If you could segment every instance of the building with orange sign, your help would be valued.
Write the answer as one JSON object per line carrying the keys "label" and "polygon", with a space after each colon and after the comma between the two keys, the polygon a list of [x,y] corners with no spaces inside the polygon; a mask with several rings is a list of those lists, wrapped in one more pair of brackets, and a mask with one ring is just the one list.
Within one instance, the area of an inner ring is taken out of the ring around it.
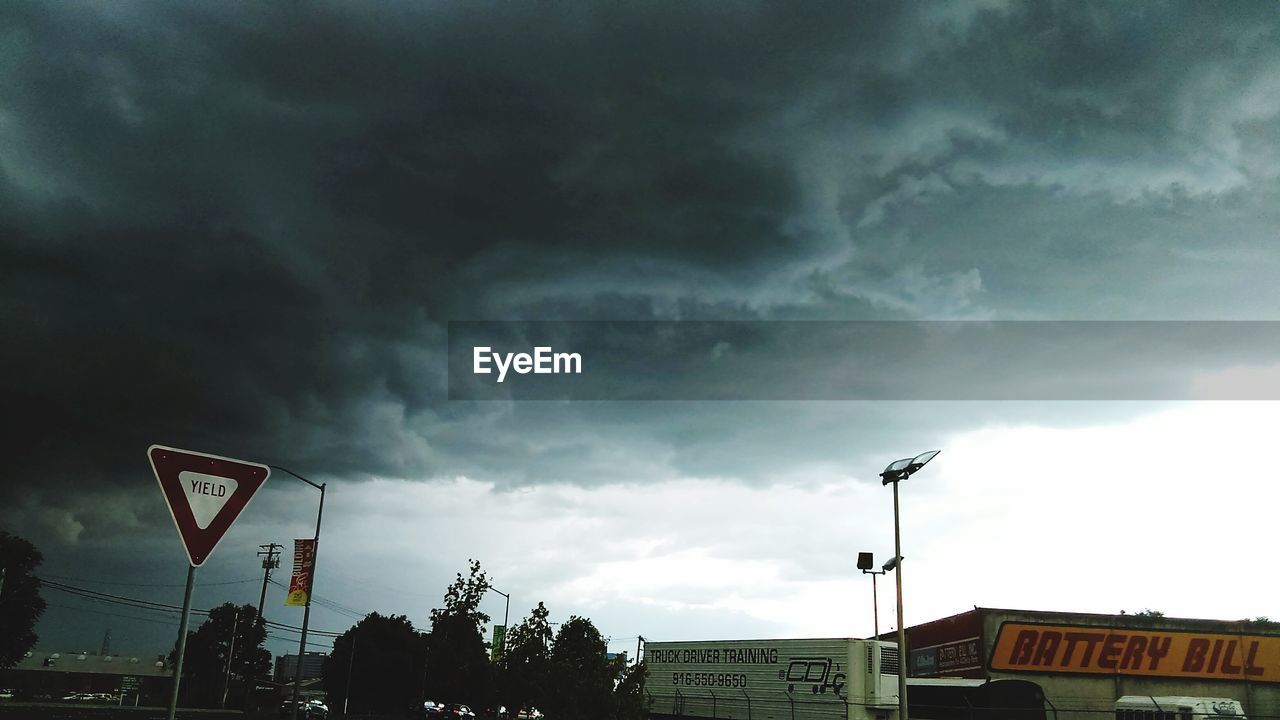
{"label": "building with orange sign", "polygon": [[919,678],[1021,679],[1038,683],[1043,690],[1050,710],[1060,720],[1107,720],[1115,716],[1115,702],[1123,696],[1228,698],[1238,700],[1251,720],[1280,716],[1280,623],[1244,621],[1237,622],[1128,615],[1112,615],[975,608],[970,611],[906,629],[909,675]]}

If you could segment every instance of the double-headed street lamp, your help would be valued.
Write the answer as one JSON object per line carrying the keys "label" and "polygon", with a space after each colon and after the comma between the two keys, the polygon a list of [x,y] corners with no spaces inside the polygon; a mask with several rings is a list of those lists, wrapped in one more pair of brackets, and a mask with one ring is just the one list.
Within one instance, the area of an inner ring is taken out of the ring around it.
{"label": "double-headed street lamp", "polygon": [[305,657],[311,600],[314,594],[315,568],[318,561],[318,542],[320,534],[326,484],[317,484],[296,473],[283,467],[275,465],[269,465],[272,469],[281,471],[288,474],[320,491],[320,500],[318,509],[313,551],[310,582],[311,586],[308,590],[301,633],[297,663],[295,669],[294,685],[291,706],[291,720],[297,720],[301,678]]}
{"label": "double-headed street lamp", "polygon": [[[901,459],[892,463],[881,473],[882,485],[893,484],[895,548],[894,562],[896,566],[897,614],[899,716],[898,720],[908,720],[908,709],[906,679],[906,668],[907,664],[903,609],[901,562],[902,558],[900,538],[898,483],[906,479],[919,470],[939,453],[938,449],[917,455],[913,458]],[[890,569],[886,563],[886,570]]]}

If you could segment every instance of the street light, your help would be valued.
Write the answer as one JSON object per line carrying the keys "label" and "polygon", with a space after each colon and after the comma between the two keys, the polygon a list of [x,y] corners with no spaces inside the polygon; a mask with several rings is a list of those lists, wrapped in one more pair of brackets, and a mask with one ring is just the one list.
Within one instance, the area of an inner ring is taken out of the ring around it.
{"label": "street light", "polygon": [[273,469],[282,471],[311,486],[320,491],[320,500],[318,509],[311,570],[311,586],[304,609],[304,616],[301,633],[298,658],[294,675],[294,687],[291,705],[291,720],[297,720],[301,678],[305,656],[311,601],[314,594],[315,574],[315,568],[318,563],[318,542],[320,534],[326,484],[317,484],[286,468],[275,465],[268,465]]}
{"label": "street light", "polygon": [[874,639],[879,640],[878,617],[878,606],[876,582],[876,576],[886,574],[888,567],[879,571],[872,569],[874,565],[874,558],[873,553],[867,552],[860,552],[858,556],[857,566],[863,574],[871,574],[873,581],[873,605]]}
{"label": "street light", "polygon": [[505,597],[505,601],[503,632],[500,645],[498,649],[499,654],[499,658],[505,658],[505,641],[508,629],[509,608],[510,600],[510,595],[487,584],[486,588]]}
{"label": "street light", "polygon": [[[932,450],[913,457],[892,462],[881,474],[882,485],[893,484],[895,545],[895,556],[892,561],[896,569],[897,613],[899,716],[898,720],[909,720],[908,711],[906,673],[907,660],[903,614],[902,580],[901,565],[902,557],[900,539],[898,484],[918,471],[938,454],[941,450]],[[891,569],[886,562],[885,570]]]}
{"label": "street light", "polygon": [[[864,574],[871,574],[873,582],[873,607],[874,639],[878,653],[879,649],[878,602],[876,582],[876,576],[885,574],[890,568],[890,563],[896,564],[896,558],[888,563],[879,571],[873,569],[874,563],[873,553],[867,552],[859,552],[857,566]],[[877,672],[875,676],[875,691],[878,698],[881,685],[880,678],[881,673]]]}

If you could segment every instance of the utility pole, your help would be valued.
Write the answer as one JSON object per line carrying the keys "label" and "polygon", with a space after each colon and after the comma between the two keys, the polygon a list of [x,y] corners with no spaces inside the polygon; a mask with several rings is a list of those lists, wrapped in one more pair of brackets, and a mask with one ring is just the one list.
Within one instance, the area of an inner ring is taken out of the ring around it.
{"label": "utility pole", "polygon": [[[276,543],[260,544],[261,551],[256,554],[263,558],[262,563],[264,574],[259,603],[257,607],[257,621],[262,622],[265,630],[265,619],[263,615],[265,603],[265,595],[268,583],[270,579],[271,570],[279,567],[281,552],[284,546]],[[245,710],[248,711],[256,688],[256,673],[255,675],[255,686],[246,690],[245,697]]]}
{"label": "utility pole", "polygon": [[358,637],[354,631],[351,636],[352,642],[349,657],[348,668],[346,680],[346,688],[344,693],[343,708],[343,717],[347,718],[351,683],[351,677],[354,657],[356,646],[356,642]]}
{"label": "utility pole", "polygon": [[643,636],[637,636],[637,649],[635,658],[636,660],[636,665],[638,666],[641,660],[641,655],[642,643],[644,640]]}
{"label": "utility pole", "polygon": [[240,612],[240,608],[236,608],[230,641],[224,680],[224,690],[221,707],[225,710],[227,696],[229,693],[229,682],[235,649],[238,626],[238,621]]}
{"label": "utility pole", "polygon": [[270,544],[260,545],[264,550],[258,552],[257,555],[263,557],[262,564],[264,571],[264,575],[258,608],[258,617],[262,618],[264,607],[266,590],[270,577],[271,570],[279,567],[280,561],[279,557],[280,553],[278,549],[283,549],[283,545],[271,543]]}

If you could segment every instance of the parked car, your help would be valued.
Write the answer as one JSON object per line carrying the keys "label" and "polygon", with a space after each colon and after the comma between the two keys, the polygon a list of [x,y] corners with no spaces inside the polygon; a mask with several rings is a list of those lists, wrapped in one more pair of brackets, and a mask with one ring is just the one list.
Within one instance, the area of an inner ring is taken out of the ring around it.
{"label": "parked car", "polygon": [[544,717],[542,712],[533,707],[525,707],[518,712],[516,716],[518,720],[540,720]]}
{"label": "parked car", "polygon": [[447,704],[444,710],[444,717],[450,720],[475,720],[476,714],[469,706],[462,704]]}
{"label": "parked car", "polygon": [[0,699],[13,699],[17,692],[13,689],[4,688],[0,688]]}
{"label": "parked car", "polygon": [[[303,720],[327,720],[329,713],[329,708],[324,704],[318,700],[298,700],[298,708],[297,717]],[[282,703],[280,714],[282,718],[286,718],[290,717],[292,711],[290,699]]]}
{"label": "parked car", "polygon": [[427,700],[422,703],[421,716],[424,720],[442,720],[445,716],[445,705],[434,701]]}

